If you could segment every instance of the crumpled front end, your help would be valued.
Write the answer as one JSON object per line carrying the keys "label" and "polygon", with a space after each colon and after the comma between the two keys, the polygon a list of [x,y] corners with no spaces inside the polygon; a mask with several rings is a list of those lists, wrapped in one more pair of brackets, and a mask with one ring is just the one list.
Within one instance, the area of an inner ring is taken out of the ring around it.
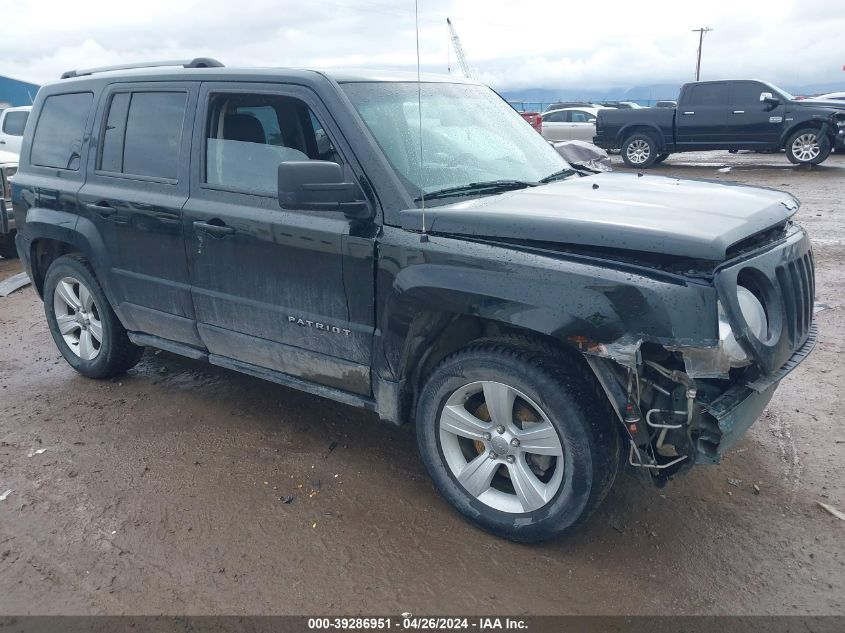
{"label": "crumpled front end", "polygon": [[695,465],[717,463],[726,449],[735,444],[765,409],[780,381],[811,353],[816,341],[813,308],[815,288],[813,255],[807,234],[798,227],[790,227],[775,248],[739,255],[716,269],[713,281],[718,296],[719,326],[718,341],[651,341],[627,339],[604,345],[581,342],[581,348],[615,408],[629,441],[628,466],[649,474],[658,483]]}

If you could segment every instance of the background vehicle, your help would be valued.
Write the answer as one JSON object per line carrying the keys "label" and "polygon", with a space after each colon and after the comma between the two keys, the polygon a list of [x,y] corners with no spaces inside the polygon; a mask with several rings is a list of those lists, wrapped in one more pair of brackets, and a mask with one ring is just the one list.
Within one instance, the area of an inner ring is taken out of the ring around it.
{"label": "background vehicle", "polygon": [[672,100],[662,100],[655,103],[654,107],[659,108],[673,108],[677,107],[677,102]]}
{"label": "background vehicle", "polygon": [[10,152],[0,151],[0,257],[9,258],[16,257],[15,237],[16,231],[11,202],[11,177],[16,173],[18,166],[18,156]]}
{"label": "background vehicle", "polygon": [[213,60],[197,59],[174,68],[72,70],[38,92],[12,189],[19,255],[44,304],[46,322],[61,354],[76,371],[93,378],[109,378],[134,366],[146,344],[376,412],[383,420],[414,423],[419,452],[440,493],[470,521],[496,534],[525,543],[550,538],[581,524],[605,497],[622,463],[658,485],[698,464],[715,464],[765,408],[779,381],[813,349],[813,260],[808,236],[791,219],[799,203],[784,192],[608,172],[582,177],[487,86],[447,77],[383,73],[368,75],[281,69],[228,69]]}
{"label": "background vehicle", "polygon": [[641,109],[644,107],[632,101],[603,101],[598,103],[598,107],[606,108],[623,109],[629,110],[630,109]]}
{"label": "background vehicle", "polygon": [[845,92],[833,92],[829,93],[820,95],[810,98],[809,100],[825,101],[845,101]]}
{"label": "background vehicle", "polygon": [[545,112],[542,116],[542,128],[541,132],[544,138],[551,141],[568,140],[576,140],[591,141],[595,135],[596,127],[597,108],[568,108]]}
{"label": "background vehicle", "polygon": [[587,102],[572,101],[568,102],[559,102],[553,103],[546,107],[543,112],[549,112],[553,110],[557,110],[574,107],[581,108],[592,108],[599,107],[594,104]]}
{"label": "background vehicle", "polygon": [[31,110],[31,106],[16,107],[8,108],[0,112],[0,151],[5,151],[17,154],[20,152],[22,138],[28,117]]}
{"label": "background vehicle", "polygon": [[769,84],[755,80],[726,80],[691,83],[682,86],[677,109],[651,108],[634,111],[602,110],[598,115],[595,143],[606,149],[619,149],[626,164],[633,167],[646,168],[663,160],[672,153],[718,149],[733,150],[747,149],[760,151],[785,149],[789,161],[798,164],[818,164],[825,160],[833,147],[841,148],[845,142],[845,111],[810,101],[795,101],[788,94]]}
{"label": "background vehicle", "polygon": [[541,113],[534,111],[523,111],[519,112],[523,119],[527,121],[538,133],[542,133],[542,118]]}

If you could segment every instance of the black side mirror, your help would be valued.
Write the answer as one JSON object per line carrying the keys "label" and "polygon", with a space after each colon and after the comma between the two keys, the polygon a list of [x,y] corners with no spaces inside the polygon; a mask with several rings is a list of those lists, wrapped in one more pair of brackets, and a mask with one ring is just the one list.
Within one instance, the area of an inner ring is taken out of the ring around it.
{"label": "black side mirror", "polygon": [[283,209],[322,211],[340,211],[349,217],[358,218],[369,218],[372,214],[370,206],[357,183],[345,181],[343,168],[339,164],[328,161],[311,160],[307,161],[285,161],[278,166],[278,186],[279,204]]}

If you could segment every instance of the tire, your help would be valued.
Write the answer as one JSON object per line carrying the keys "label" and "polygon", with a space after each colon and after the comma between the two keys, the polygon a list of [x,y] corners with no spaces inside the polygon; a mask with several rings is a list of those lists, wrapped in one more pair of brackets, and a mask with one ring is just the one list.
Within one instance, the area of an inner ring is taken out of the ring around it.
{"label": "tire", "polygon": [[621,152],[622,158],[625,164],[632,168],[640,168],[644,169],[653,165],[657,159],[659,152],[656,141],[651,135],[644,133],[637,133],[628,137],[622,145]]}
{"label": "tire", "polygon": [[785,149],[788,160],[794,164],[803,164],[816,165],[826,160],[832,150],[830,140],[826,137],[818,138],[819,129],[814,128],[801,128],[788,137],[785,145]]}
{"label": "tire", "polygon": [[[418,399],[416,423],[418,448],[439,493],[472,523],[500,537],[523,543],[541,542],[573,530],[595,510],[611,487],[620,464],[621,442],[614,415],[596,382],[579,366],[550,347],[517,339],[479,341],[443,360],[431,373]],[[487,402],[509,402],[512,393],[511,410],[501,409],[490,417]],[[532,453],[528,446],[533,440],[533,447],[545,454]]]}
{"label": "tire", "polygon": [[144,349],[131,343],[125,330],[112,309],[88,261],[81,255],[71,254],[57,258],[48,269],[44,285],[44,305],[48,326],[56,344],[66,361],[79,373],[92,378],[106,378],[125,372],[138,362]]}
{"label": "tire", "polygon": [[14,238],[15,236],[14,232],[4,235],[0,235],[0,257],[7,259],[13,259],[18,257]]}
{"label": "tire", "polygon": [[655,165],[663,163],[670,155],[670,153],[660,153],[656,158],[654,162]]}

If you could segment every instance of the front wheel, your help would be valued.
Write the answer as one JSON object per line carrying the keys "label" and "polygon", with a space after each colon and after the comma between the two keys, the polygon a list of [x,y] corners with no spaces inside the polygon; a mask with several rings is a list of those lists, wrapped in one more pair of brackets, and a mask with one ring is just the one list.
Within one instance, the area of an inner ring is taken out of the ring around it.
{"label": "front wheel", "polygon": [[653,165],[657,160],[659,153],[656,141],[649,135],[642,133],[637,133],[627,138],[622,146],[621,154],[624,162],[627,166],[634,168],[647,168]]}
{"label": "front wheel", "polygon": [[816,165],[826,160],[831,151],[831,145],[829,139],[819,135],[819,130],[814,128],[803,128],[792,134],[787,140],[785,147],[787,158],[794,164],[803,164]]}
{"label": "front wheel", "polygon": [[126,371],[137,363],[143,352],[143,348],[132,344],[125,330],[112,309],[94,273],[86,259],[79,255],[72,254],[59,257],[50,265],[44,283],[44,305],[48,326],[56,344],[66,361],[76,370],[86,376],[94,378],[107,378]]}
{"label": "front wheel", "polygon": [[417,438],[421,456],[439,492],[469,520],[496,535],[519,542],[540,542],[571,530],[589,516],[605,496],[615,478],[619,461],[619,436],[606,400],[582,372],[557,352],[532,343],[509,341],[481,341],[447,358],[433,371],[420,396],[417,412]]}

